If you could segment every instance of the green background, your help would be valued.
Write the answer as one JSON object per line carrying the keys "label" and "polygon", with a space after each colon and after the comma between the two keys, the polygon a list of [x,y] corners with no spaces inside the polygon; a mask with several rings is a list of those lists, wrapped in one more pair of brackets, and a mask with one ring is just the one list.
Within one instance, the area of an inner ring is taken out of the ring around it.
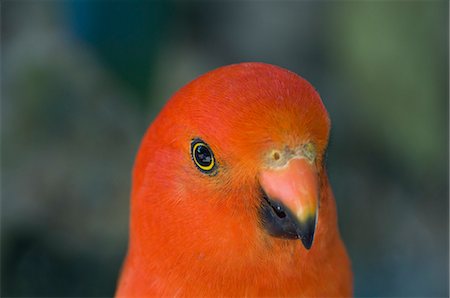
{"label": "green background", "polygon": [[328,167],[339,210],[339,225],[353,263],[356,296],[448,296],[449,233],[448,118],[448,1],[225,1],[221,2],[91,1],[1,1],[1,296],[112,296],[126,247],[131,166],[143,133],[172,93],[199,75],[222,65],[247,61],[261,61],[285,67],[303,76],[317,88],[331,116],[332,128]]}

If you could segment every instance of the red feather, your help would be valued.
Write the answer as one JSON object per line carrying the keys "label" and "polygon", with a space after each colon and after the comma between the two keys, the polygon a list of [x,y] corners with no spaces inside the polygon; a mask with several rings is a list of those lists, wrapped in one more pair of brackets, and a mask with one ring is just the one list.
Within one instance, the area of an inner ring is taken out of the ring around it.
{"label": "red feather", "polygon": [[[116,296],[352,296],[352,277],[349,258],[339,235],[335,202],[322,161],[328,140],[330,124],[328,116],[318,94],[310,84],[296,74],[275,66],[259,63],[245,63],[223,67],[203,75],[183,88],[174,95],[147,131],[136,159],[133,176],[129,249],[117,290]],[[315,144],[320,185],[320,206],[314,242],[310,250],[305,249],[299,240],[283,239],[271,236],[263,229],[260,217],[261,197],[258,172],[264,167],[264,154],[273,148],[291,148],[310,141]],[[213,175],[203,174],[193,163],[190,144],[194,138],[200,138],[210,146],[217,163],[217,172]]]}

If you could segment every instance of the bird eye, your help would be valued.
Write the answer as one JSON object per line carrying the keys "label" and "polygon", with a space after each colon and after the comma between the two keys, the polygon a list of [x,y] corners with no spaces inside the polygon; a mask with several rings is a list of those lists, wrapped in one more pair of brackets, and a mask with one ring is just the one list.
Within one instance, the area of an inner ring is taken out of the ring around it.
{"label": "bird eye", "polygon": [[215,163],[214,156],[212,151],[206,143],[199,139],[194,139],[191,144],[191,152],[192,158],[194,162],[198,169],[204,173],[211,173],[215,168]]}

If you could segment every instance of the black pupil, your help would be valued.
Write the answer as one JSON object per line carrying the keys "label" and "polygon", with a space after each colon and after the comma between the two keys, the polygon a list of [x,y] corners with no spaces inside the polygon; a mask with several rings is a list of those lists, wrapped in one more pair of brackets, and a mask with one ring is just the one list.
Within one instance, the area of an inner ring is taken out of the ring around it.
{"label": "black pupil", "polygon": [[207,147],[202,145],[199,145],[196,149],[195,156],[198,163],[202,166],[208,166],[211,164],[212,158],[211,153]]}

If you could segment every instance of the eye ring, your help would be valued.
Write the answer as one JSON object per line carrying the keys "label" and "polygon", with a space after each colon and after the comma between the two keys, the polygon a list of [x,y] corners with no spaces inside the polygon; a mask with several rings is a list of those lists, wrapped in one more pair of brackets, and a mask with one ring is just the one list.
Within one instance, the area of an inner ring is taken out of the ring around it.
{"label": "eye ring", "polygon": [[215,170],[216,166],[214,155],[212,151],[208,145],[200,139],[194,139],[191,143],[191,156],[194,163],[198,169],[202,172],[207,174],[211,174]]}

